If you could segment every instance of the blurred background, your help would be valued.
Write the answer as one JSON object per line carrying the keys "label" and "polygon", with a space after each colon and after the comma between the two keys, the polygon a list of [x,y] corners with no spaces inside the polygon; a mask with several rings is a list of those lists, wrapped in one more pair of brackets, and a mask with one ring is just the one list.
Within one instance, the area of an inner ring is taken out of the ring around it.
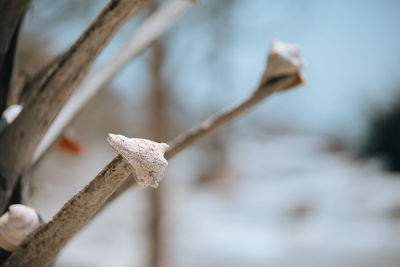
{"label": "blurred background", "polygon": [[[107,87],[103,89],[75,119],[57,143],[44,156],[31,173],[32,182],[27,203],[37,209],[47,221],[66,201],[88,183],[115,154],[105,140],[108,132],[167,142],[212,114],[248,96],[257,85],[263,73],[270,44],[275,39],[297,44],[306,63],[303,73],[308,84],[289,91],[275,94],[248,114],[170,161],[165,179],[158,190],[133,188],[112,204],[71,241],[57,259],[55,266],[315,266],[400,266],[400,177],[397,172],[400,168],[400,68],[399,1],[382,1],[250,0],[202,0],[177,21],[163,37],[124,68]],[[35,0],[26,17],[21,44],[20,66],[33,74],[70,46],[106,4],[106,0],[68,1]],[[142,21],[151,13],[151,9],[130,20],[102,53],[95,66],[99,65],[120,49]]]}

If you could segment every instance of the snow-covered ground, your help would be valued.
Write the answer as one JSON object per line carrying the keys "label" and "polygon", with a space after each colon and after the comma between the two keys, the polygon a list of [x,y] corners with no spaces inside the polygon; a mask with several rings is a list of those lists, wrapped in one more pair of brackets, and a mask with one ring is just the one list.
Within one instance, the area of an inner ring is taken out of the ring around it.
{"label": "snow-covered ground", "polygon": [[[195,185],[194,180],[198,175],[199,167],[196,159],[204,156],[204,151],[192,149],[171,160],[166,180],[162,183],[166,216],[163,221],[165,240],[165,266],[376,266],[397,266],[400,259],[400,176],[390,175],[381,171],[377,162],[357,163],[346,151],[333,151],[326,140],[315,135],[296,133],[286,133],[247,138],[241,135],[239,143],[229,139],[228,156],[228,173],[205,185]],[[135,187],[120,198],[69,243],[58,259],[56,266],[144,266],[147,260],[146,221],[146,200],[145,191]],[[85,156],[76,158],[53,151],[44,159],[34,175],[34,193],[30,203],[48,219],[71,196],[92,177],[112,158],[113,153],[104,140],[87,139],[93,141],[87,144]],[[99,155],[90,159],[86,154]]]}

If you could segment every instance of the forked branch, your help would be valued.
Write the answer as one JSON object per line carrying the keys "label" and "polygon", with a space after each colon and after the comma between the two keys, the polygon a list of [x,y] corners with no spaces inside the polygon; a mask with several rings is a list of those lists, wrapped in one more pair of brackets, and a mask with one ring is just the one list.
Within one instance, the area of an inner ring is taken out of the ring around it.
{"label": "forked branch", "polygon": [[[12,254],[3,266],[42,266],[50,261],[75,233],[81,230],[106,203],[107,199],[114,199],[131,185],[135,184],[131,179],[129,183],[126,179],[132,172],[134,168],[119,154],[100,172],[92,182],[65,204],[63,208],[54,216],[52,220],[27,237],[24,241]],[[180,137],[171,142],[169,149],[165,155],[166,159],[170,159],[182,150],[231,121],[258,104],[274,92],[286,90],[302,84],[303,80],[300,74],[302,63],[296,47],[279,42],[274,42],[269,56],[267,69],[258,87],[250,97],[241,103],[207,120]],[[144,177],[137,173],[132,173],[136,180],[141,181]],[[124,182],[124,187],[114,191]],[[157,160],[150,160],[156,163]]]}
{"label": "forked branch", "polygon": [[52,124],[34,152],[33,159],[35,161],[39,159],[42,155],[68,125],[84,106],[92,99],[94,95],[112,79],[118,71],[124,67],[127,63],[142,52],[154,42],[158,38],[181,16],[195,3],[189,0],[171,0],[161,6],[142,23],[123,47],[115,55],[111,56],[109,60],[88,74],[79,85],[75,92],[66,103]]}
{"label": "forked branch", "polygon": [[47,69],[46,73],[37,78],[29,88],[31,92],[32,99],[24,108],[16,120],[4,130],[0,136],[0,151],[7,151],[0,154],[0,178],[3,185],[0,191],[0,212],[4,210],[23,171],[31,163],[33,152],[64,104],[87,72],[99,54],[115,34],[131,15],[138,12],[151,2],[151,0],[111,0],[109,3],[68,51],[55,61],[54,65]]}

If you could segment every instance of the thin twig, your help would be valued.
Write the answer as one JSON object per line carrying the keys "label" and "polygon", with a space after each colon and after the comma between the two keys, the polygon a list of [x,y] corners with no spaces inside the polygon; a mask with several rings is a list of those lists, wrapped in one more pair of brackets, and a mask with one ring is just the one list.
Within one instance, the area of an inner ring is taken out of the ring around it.
{"label": "thin twig", "polygon": [[[305,83],[300,73],[300,69],[303,64],[302,60],[299,55],[298,49],[294,46],[278,42],[275,42],[268,57],[268,64],[263,76],[257,89],[246,99],[238,104],[226,109],[220,113],[212,116],[168,143],[170,147],[165,154],[165,158],[169,160],[177,154],[218,129],[253,108],[273,93],[288,90]],[[117,198],[133,185],[135,185],[135,179],[129,176],[124,182],[109,199],[106,204],[107,205]],[[276,52],[277,48],[284,50]],[[278,72],[280,75],[270,75]]]}
{"label": "thin twig", "polygon": [[[5,266],[43,266],[50,261],[73,236],[74,234],[78,232],[112,199],[114,199],[124,192],[131,185],[136,184],[130,179],[126,179],[132,172],[132,166],[119,154],[80,192],[67,202],[64,206],[53,218],[50,222],[42,226],[35,232],[28,236],[20,246],[13,252],[4,265]],[[302,84],[303,80],[299,72],[299,66],[298,70],[290,74],[282,74],[282,76],[263,78],[258,88],[251,96],[241,103],[207,120],[180,137],[171,142],[171,146],[165,155],[165,159],[170,159],[181,151],[207,135],[231,121],[250,109],[255,106],[274,92],[286,90]],[[114,191],[119,187],[118,191]]]}
{"label": "thin twig", "polygon": [[170,148],[165,155],[167,159],[171,158],[180,152],[218,129],[238,117],[258,104],[274,92],[296,86],[302,83],[300,76],[294,75],[289,75],[269,81],[267,84],[263,85],[257,90],[250,97],[244,101],[225,110],[220,113],[210,117],[198,125],[179,136],[169,143],[170,144]]}
{"label": "thin twig", "polygon": [[55,66],[48,69],[48,73],[37,80],[31,87],[34,97],[25,107],[15,121],[4,130],[0,136],[0,151],[5,152],[0,154],[0,177],[4,182],[0,192],[0,212],[4,210],[23,171],[31,164],[33,152],[64,104],[73,92],[77,85],[83,78],[99,54],[120,28],[133,13],[137,13],[150,3],[150,0],[111,0],[108,4],[75,43],[60,59],[55,62]]}
{"label": "thin twig", "polygon": [[106,62],[96,69],[88,74],[62,109],[39,144],[34,153],[33,157],[34,163],[38,160],[48,148],[53,143],[81,109],[92,99],[94,95],[112,79],[119,70],[125,66],[128,62],[141,53],[158,38],[181,16],[191,7],[194,3],[189,0],[171,0],[160,7],[142,23],[125,45],[120,49],[118,53],[113,56]]}

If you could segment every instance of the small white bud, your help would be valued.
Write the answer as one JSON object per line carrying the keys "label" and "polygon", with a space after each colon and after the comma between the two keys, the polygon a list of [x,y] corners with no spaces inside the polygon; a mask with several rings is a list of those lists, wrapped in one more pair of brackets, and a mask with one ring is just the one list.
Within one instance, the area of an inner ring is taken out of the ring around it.
{"label": "small white bud", "polygon": [[8,251],[13,251],[25,238],[27,236],[40,225],[39,217],[35,210],[31,208],[24,205],[19,204],[15,204],[10,206],[8,211],[0,217],[0,247]]}

